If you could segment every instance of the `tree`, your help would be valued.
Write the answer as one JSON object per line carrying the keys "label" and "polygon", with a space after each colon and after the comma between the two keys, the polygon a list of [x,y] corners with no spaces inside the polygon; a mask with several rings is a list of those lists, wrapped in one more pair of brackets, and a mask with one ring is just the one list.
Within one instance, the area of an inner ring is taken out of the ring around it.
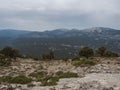
{"label": "tree", "polygon": [[105,56],[107,49],[108,48],[101,46],[103,47],[99,47],[96,51],[96,55],[97,54],[102,57]]}
{"label": "tree", "polygon": [[7,46],[1,50],[0,53],[4,55],[6,59],[7,58],[11,58],[9,59],[13,58],[11,59],[17,59],[15,58],[19,56],[19,51],[15,49],[14,49],[11,47]]}
{"label": "tree", "polygon": [[94,53],[93,49],[92,49],[88,47],[85,47],[81,49],[79,53],[80,56],[84,56],[84,57],[88,58],[94,55]]}

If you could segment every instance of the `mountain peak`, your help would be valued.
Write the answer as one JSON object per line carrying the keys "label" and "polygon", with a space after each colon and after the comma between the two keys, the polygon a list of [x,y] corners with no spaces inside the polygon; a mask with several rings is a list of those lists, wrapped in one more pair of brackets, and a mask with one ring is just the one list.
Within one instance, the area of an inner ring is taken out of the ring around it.
{"label": "mountain peak", "polygon": [[91,27],[93,28],[84,29],[84,31],[89,32],[97,32],[95,31],[100,32],[105,31],[110,30],[108,31],[113,30],[117,30],[115,29],[114,29],[106,27]]}

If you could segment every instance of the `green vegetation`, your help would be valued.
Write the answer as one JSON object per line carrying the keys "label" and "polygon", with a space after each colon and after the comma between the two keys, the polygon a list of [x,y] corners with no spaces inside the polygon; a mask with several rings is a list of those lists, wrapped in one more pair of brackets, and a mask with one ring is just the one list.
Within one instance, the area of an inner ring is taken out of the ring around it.
{"label": "green vegetation", "polygon": [[84,47],[80,50],[79,55],[81,57],[86,57],[87,58],[95,56],[106,57],[116,57],[120,56],[116,53],[109,50],[105,47],[101,46],[103,47],[99,47],[95,52],[95,54],[93,50],[94,49],[92,49],[88,47]]}
{"label": "green vegetation", "polygon": [[20,56],[19,51],[15,49],[14,49],[11,47],[7,46],[1,50],[0,51],[0,66],[10,66],[13,59],[15,60],[16,58]]}
{"label": "green vegetation", "polygon": [[35,72],[30,74],[29,76],[34,77],[35,77],[37,81],[41,81],[43,78],[47,76],[47,72],[43,71],[39,72]]}
{"label": "green vegetation", "polygon": [[54,54],[51,50],[50,52],[42,55],[42,58],[45,60],[50,60],[54,59]]}
{"label": "green vegetation", "polygon": [[105,56],[107,48],[102,46],[103,47],[99,47],[96,51],[96,54],[102,57]]}
{"label": "green vegetation", "polygon": [[48,80],[44,80],[41,85],[42,86],[52,86],[57,85],[58,80],[59,82],[59,77],[52,77]]}
{"label": "green vegetation", "polygon": [[99,47],[96,51],[96,55],[102,57],[117,57],[120,56],[116,53],[109,50],[105,47]]}
{"label": "green vegetation", "polygon": [[77,73],[70,72],[66,72],[64,73],[61,71],[60,71],[56,73],[56,76],[52,77],[48,77],[48,76],[41,81],[42,82],[41,86],[50,86],[57,85],[57,81],[58,82],[60,78],[67,78],[78,77]]}
{"label": "green vegetation", "polygon": [[92,49],[88,47],[85,47],[81,49],[79,53],[80,56],[88,58],[94,55],[94,53],[93,49]]}
{"label": "green vegetation", "polygon": [[95,60],[87,59],[83,59],[85,58],[81,59],[73,59],[73,65],[77,67],[80,66],[92,66],[96,64],[97,62]]}
{"label": "green vegetation", "polygon": [[3,76],[5,77],[0,77],[0,82],[4,82],[16,84],[26,84],[31,82],[32,80],[32,79],[25,76],[15,76],[17,77]]}
{"label": "green vegetation", "polygon": [[10,60],[5,60],[5,56],[2,54],[0,54],[0,66],[8,66],[12,63],[11,62]]}
{"label": "green vegetation", "polygon": [[6,67],[11,65],[11,61],[10,60],[0,59],[0,66],[5,66]]}
{"label": "green vegetation", "polygon": [[106,53],[106,57],[118,57],[120,56],[116,53],[111,51],[107,51]]}
{"label": "green vegetation", "polygon": [[15,58],[19,56],[19,51],[15,49],[14,49],[11,47],[7,46],[1,50],[0,53],[4,55],[6,57],[4,58],[13,59],[17,59]]}
{"label": "green vegetation", "polygon": [[60,73],[58,74],[57,72],[58,77],[61,78],[67,78],[78,77],[77,73],[70,72],[66,72],[64,73]]}
{"label": "green vegetation", "polygon": [[55,73],[57,74],[55,75],[59,76],[63,74],[63,72],[61,71],[59,71]]}

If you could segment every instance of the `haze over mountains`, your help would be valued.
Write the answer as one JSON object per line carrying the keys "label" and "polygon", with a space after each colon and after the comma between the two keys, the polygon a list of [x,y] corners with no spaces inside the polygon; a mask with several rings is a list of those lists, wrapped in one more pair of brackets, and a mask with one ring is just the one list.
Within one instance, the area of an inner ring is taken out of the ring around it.
{"label": "haze over mountains", "polygon": [[72,57],[77,55],[80,48],[85,47],[83,46],[88,46],[94,49],[95,49],[101,46],[105,46],[109,48],[109,49],[114,51],[120,53],[120,30],[118,30],[110,28],[98,27],[93,27],[95,28],[90,28],[82,30],[74,29],[68,30],[70,29],[56,29],[56,30],[40,32],[36,31],[31,31],[13,30],[0,30],[0,48],[1,48],[8,45],[12,46],[15,48],[19,49],[21,52],[22,53],[29,55],[41,56],[43,54],[52,50],[53,51],[54,51],[56,58],[63,58]]}

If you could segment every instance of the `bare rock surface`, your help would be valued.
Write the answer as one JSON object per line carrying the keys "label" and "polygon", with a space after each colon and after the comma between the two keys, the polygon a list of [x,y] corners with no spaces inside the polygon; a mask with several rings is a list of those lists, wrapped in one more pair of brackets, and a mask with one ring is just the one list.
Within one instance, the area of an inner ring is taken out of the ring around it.
{"label": "bare rock surface", "polygon": [[[120,90],[120,74],[103,74],[94,73],[90,74],[87,74],[85,77],[81,78],[74,78],[64,79],[60,79],[57,86],[47,87],[43,87],[37,86],[30,89],[31,90]],[[50,89],[53,88],[55,89]]]}
{"label": "bare rock surface", "polygon": [[5,76],[13,76],[22,75],[20,74],[27,76],[28,78],[30,74],[36,72],[44,71],[48,73],[48,75],[53,75],[57,72],[59,71],[66,72],[72,72],[77,73],[79,77],[77,78],[64,78],[59,80],[55,86],[40,86],[41,82],[32,81],[31,83],[23,85],[21,84],[17,84],[1,83],[0,81],[0,90],[120,90],[120,58],[97,58],[99,57],[95,58],[100,62],[93,66],[85,66],[83,67],[79,66],[77,67],[73,65],[71,60],[66,61],[60,60],[42,61],[37,61],[30,59],[18,59],[18,60],[13,62],[11,66],[5,67],[0,67],[0,77]]}

